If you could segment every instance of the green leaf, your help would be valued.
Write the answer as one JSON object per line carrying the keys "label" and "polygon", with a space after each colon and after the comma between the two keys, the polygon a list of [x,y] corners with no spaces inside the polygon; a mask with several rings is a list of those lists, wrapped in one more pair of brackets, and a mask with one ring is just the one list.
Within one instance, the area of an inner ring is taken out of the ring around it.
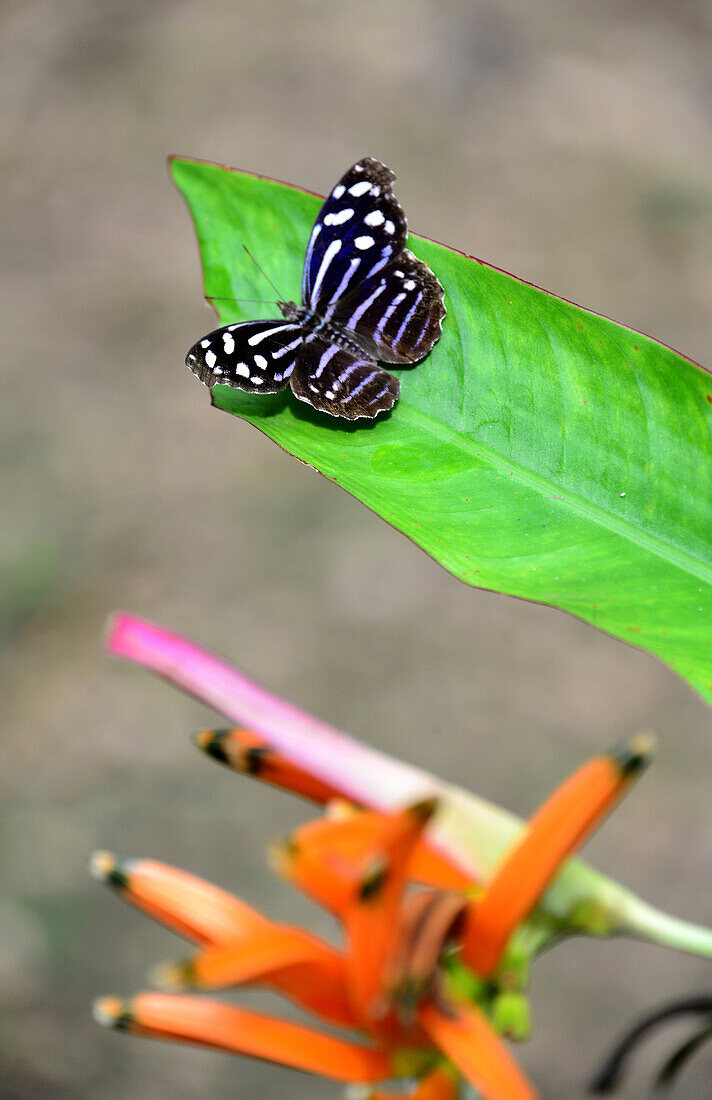
{"label": "green leaf", "polygon": [[[445,288],[448,313],[440,342],[423,363],[399,372],[402,393],[393,413],[374,422],[353,424],[316,413],[287,393],[256,396],[222,386],[213,388],[213,404],[254,424],[288,451],[355,495],[467,583],[556,606],[662,658],[712,703],[712,375],[662,344],[437,243],[410,235],[409,247],[432,267]],[[170,169],[194,216],[201,250],[207,295],[263,299],[270,294],[264,278],[242,250],[245,243],[284,295],[298,300],[305,245],[321,199],[275,181],[205,163],[173,158]],[[217,302],[222,322],[275,314],[275,307]]]}

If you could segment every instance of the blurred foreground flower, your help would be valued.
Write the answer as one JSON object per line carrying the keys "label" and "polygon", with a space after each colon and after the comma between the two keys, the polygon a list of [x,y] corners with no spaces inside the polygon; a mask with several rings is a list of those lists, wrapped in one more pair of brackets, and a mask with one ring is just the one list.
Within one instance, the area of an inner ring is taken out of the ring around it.
{"label": "blurred foreground flower", "polygon": [[304,826],[271,853],[278,871],[339,918],[345,943],[339,950],[291,926],[274,924],[231,895],[183,872],[149,860],[119,860],[107,853],[96,854],[91,869],[129,901],[200,947],[188,960],[159,967],[154,976],[163,988],[211,990],[257,984],[276,990],[331,1026],[359,1034],[348,1038],[182,993],[145,993],[126,1001],[107,996],[95,1004],[100,1023],[141,1035],[187,1041],[263,1058],[364,1088],[367,1100],[387,1100],[389,1082],[406,1082],[419,1100],[455,1100],[466,1081],[486,1100],[527,1100],[536,1096],[499,1036],[523,1040],[529,1031],[526,995],[531,959],[552,940],[578,931],[596,935],[627,934],[705,955],[712,956],[712,933],[655,911],[620,886],[568,858],[617,801],[651,758],[651,737],[640,734],[621,750],[592,759],[564,783],[524,827],[504,811],[359,743],[267,693],[238,670],[186,640],[141,620],[119,615],[109,633],[108,650],[149,667],[223,713],[241,728],[201,733],[197,744],[223,763],[325,805],[326,815]]}

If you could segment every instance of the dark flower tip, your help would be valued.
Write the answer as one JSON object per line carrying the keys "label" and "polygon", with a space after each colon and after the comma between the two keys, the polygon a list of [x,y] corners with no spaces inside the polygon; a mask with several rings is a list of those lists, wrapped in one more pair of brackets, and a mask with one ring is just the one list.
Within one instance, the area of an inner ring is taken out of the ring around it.
{"label": "dark flower tip", "polygon": [[118,889],[125,889],[129,883],[124,865],[111,853],[107,851],[96,851],[90,859],[90,872],[92,876],[108,885],[112,886]]}
{"label": "dark flower tip", "polygon": [[633,777],[643,771],[652,762],[657,750],[657,740],[653,732],[640,732],[614,750],[611,755],[622,775]]}
{"label": "dark flower tip", "polygon": [[117,997],[111,996],[105,996],[95,1000],[93,1004],[93,1015],[96,1022],[105,1027],[120,1030],[127,1028],[131,1024],[132,1017],[129,1001],[123,1001]]}
{"label": "dark flower tip", "polygon": [[201,731],[194,735],[193,741],[196,746],[208,755],[222,763],[229,764],[229,760],[225,745],[225,741],[231,730],[225,729],[213,730],[207,729]]}

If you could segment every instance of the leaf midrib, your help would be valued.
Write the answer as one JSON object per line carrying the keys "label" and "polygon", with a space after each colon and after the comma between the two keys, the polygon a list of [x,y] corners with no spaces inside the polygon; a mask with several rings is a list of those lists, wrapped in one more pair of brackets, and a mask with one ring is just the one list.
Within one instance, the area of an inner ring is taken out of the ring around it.
{"label": "leaf midrib", "polygon": [[399,404],[399,415],[427,426],[437,436],[465,453],[475,455],[503,474],[513,473],[521,484],[534,489],[543,497],[548,496],[553,488],[562,504],[567,504],[573,513],[594,521],[598,525],[622,537],[636,546],[641,547],[712,586],[712,564],[677,547],[660,536],[652,533],[574,492],[561,483],[550,481],[514,460],[505,458],[485,444],[462,435],[439,420],[401,397]]}

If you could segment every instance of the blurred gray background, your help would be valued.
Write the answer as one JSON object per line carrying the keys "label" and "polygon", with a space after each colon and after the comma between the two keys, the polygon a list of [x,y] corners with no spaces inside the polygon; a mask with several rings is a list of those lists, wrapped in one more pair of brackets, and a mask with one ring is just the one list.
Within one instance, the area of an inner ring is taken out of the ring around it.
{"label": "blurred gray background", "polygon": [[[109,661],[100,648],[105,617],[117,606],[157,619],[225,652],[267,685],[353,733],[526,815],[583,757],[640,728],[654,727],[663,743],[656,766],[586,850],[587,858],[661,906],[710,924],[712,839],[710,711],[657,661],[559,612],[464,587],[368,511],[246,425],[210,409],[207,393],[182,365],[185,349],[213,323],[202,297],[198,256],[187,212],[168,180],[163,158],[172,151],[232,164],[325,192],[358,156],[373,155],[393,166],[411,227],[656,336],[709,365],[712,323],[712,11],[704,0],[556,0],[535,6],[522,0],[353,0],[349,3],[298,0],[6,1],[0,13],[2,170],[2,603],[0,807],[0,1094],[3,1098],[336,1097],[337,1086],[254,1062],[123,1038],[94,1026],[88,1009],[93,995],[140,990],[150,965],[185,952],[179,941],[112,897],[87,876],[86,859],[95,847],[165,859],[234,889],[277,919],[302,920],[330,934],[325,919],[266,870],[262,849],[308,813],[298,802],[221,770],[189,745],[190,731],[220,720],[141,671]],[[663,1000],[712,987],[710,965],[624,941],[569,943],[542,959],[533,975],[534,1039],[520,1054],[545,1098],[574,1098],[614,1037],[641,1012]],[[626,1097],[647,1096],[651,1072],[680,1033],[670,1032],[641,1056]],[[709,1094],[710,1050],[701,1054],[673,1094],[696,1099]]]}

